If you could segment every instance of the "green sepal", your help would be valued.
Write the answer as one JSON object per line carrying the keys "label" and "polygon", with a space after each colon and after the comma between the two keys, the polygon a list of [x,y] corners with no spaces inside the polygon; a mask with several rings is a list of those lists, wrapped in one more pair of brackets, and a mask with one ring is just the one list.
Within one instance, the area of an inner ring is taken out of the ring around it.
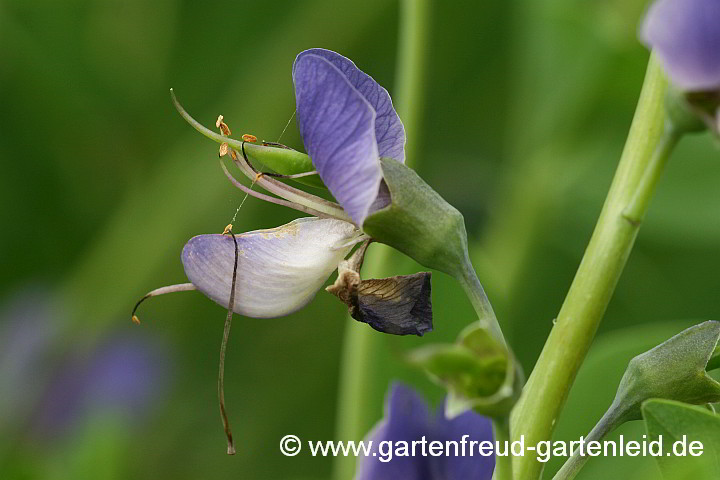
{"label": "green sepal", "polygon": [[[720,464],[717,460],[720,456],[720,417],[703,408],[668,400],[652,399],[642,404],[642,412],[650,442],[662,441],[661,455],[655,457],[665,480],[689,479],[698,480],[720,479]],[[701,442],[703,455],[693,457],[687,453],[683,456],[678,455],[682,446],[676,445],[676,452],[672,452],[675,442],[683,442],[686,449],[693,442]]]}
{"label": "green sepal", "polygon": [[665,102],[665,108],[667,116],[673,128],[682,133],[690,133],[701,132],[707,129],[708,125],[708,119],[715,115],[708,115],[709,112],[706,97],[700,94],[689,94],[670,86],[666,95]]}
{"label": "green sepal", "polygon": [[390,205],[368,216],[362,226],[363,230],[375,240],[387,244],[411,257],[424,266],[442,271],[458,278],[467,258],[467,239],[463,215],[448,203],[411,169],[403,164],[392,159],[381,158],[383,175],[391,196]]}
{"label": "green sepal", "polygon": [[474,323],[464,330],[454,344],[436,344],[419,348],[411,352],[408,358],[410,363],[424,370],[432,380],[446,388],[449,394],[446,404],[446,415],[452,418],[467,410],[472,409],[481,414],[493,417],[504,417],[508,415],[520,394],[523,380],[522,375],[512,355],[503,344],[496,341],[488,330]]}
{"label": "green sepal", "polygon": [[665,342],[631,360],[621,381],[611,409],[622,412],[621,416],[624,421],[642,419],[641,406],[644,401],[653,398],[669,399],[697,405],[720,402],[720,384],[707,374],[706,367],[720,339],[720,321],[707,321],[701,324],[688,328]]}

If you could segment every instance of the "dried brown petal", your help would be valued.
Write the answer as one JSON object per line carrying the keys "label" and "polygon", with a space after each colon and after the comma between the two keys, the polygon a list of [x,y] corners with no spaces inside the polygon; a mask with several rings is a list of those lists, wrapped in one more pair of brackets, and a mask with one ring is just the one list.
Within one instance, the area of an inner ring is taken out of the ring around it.
{"label": "dried brown petal", "polygon": [[432,317],[430,272],[426,272],[380,279],[361,280],[359,272],[368,243],[368,241],[354,253],[350,259],[341,263],[338,268],[338,276],[334,284],[325,290],[336,296],[347,305],[351,316],[356,320],[368,324],[376,330],[386,333],[398,335],[414,334],[420,336],[432,329]]}
{"label": "dried brown petal", "polygon": [[391,278],[365,280],[361,282],[357,290],[357,304],[349,309],[353,319],[369,324],[372,328],[382,332],[398,335],[405,335],[412,334],[420,336],[432,329],[431,276],[430,272],[422,272],[411,275],[390,277]]}

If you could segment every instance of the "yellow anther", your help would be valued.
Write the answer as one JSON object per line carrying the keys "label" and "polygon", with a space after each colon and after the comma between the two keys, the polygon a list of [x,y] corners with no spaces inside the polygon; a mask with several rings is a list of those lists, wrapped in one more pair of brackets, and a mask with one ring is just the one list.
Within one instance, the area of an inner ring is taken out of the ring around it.
{"label": "yellow anther", "polygon": [[223,235],[225,235],[231,232],[233,227],[232,222],[225,227],[225,228],[223,232]]}
{"label": "yellow anther", "polygon": [[229,136],[231,133],[229,126],[222,120],[224,119],[223,115],[219,115],[216,121],[216,127],[220,129],[221,130],[221,134],[225,136]]}
{"label": "yellow anther", "polygon": [[254,180],[253,183],[258,181],[263,175],[263,172],[258,172],[256,175]]}
{"label": "yellow anther", "polygon": [[141,323],[139,319],[136,315],[133,315],[131,319],[134,324],[139,325]]}
{"label": "yellow anther", "polygon": [[219,153],[218,151],[219,157],[223,157],[224,156],[228,153],[229,147],[230,146],[226,143],[222,143],[219,148]]}
{"label": "yellow anther", "polygon": [[248,142],[253,143],[257,142],[257,137],[251,134],[243,134],[242,136],[242,140]]}

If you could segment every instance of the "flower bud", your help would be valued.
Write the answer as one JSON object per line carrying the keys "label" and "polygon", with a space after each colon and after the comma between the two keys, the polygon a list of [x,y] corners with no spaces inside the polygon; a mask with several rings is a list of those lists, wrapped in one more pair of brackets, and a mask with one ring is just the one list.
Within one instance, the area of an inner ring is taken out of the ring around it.
{"label": "flower bud", "polygon": [[413,364],[422,368],[433,380],[447,388],[449,392],[446,408],[446,415],[451,418],[471,409],[481,414],[493,417],[507,416],[520,395],[524,379],[520,368],[507,348],[496,340],[489,331],[476,323],[463,330],[455,344],[439,344],[422,347],[411,352],[409,359]]}
{"label": "flower bud", "polygon": [[661,344],[631,360],[618,388],[617,394],[610,409],[619,412],[616,416],[624,421],[641,419],[641,406],[644,401],[653,398],[661,398],[699,405],[720,402],[720,384],[707,374],[706,367],[720,339],[720,322],[708,321],[687,329]]}

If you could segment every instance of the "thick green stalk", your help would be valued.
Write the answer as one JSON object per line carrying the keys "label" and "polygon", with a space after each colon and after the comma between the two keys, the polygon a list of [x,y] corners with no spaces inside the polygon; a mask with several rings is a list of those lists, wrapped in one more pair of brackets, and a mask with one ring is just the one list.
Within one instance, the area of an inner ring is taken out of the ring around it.
{"label": "thick green stalk", "polygon": [[396,66],[397,78],[395,87],[394,104],[405,127],[407,138],[405,149],[406,157],[406,164],[411,167],[417,168],[420,140],[420,133],[424,107],[424,90],[428,41],[429,20],[431,0],[402,0],[400,14],[401,20],[397,62]]}
{"label": "thick green stalk", "polygon": [[[652,57],[649,64],[641,94],[626,144],[612,184],[592,237],[559,314],[512,418],[512,438],[517,441],[523,435],[526,445],[532,446],[551,437],[555,423],[564,405],[570,388],[590,346],[632,248],[642,220],[674,140],[666,136],[671,135],[665,127],[664,102],[667,84],[658,62]],[[514,479],[531,480],[540,478],[544,466],[531,455],[513,458]]]}
{"label": "thick green stalk", "polygon": [[[372,388],[377,366],[374,362],[375,352],[379,347],[380,334],[363,325],[357,325],[353,319],[349,319],[343,346],[337,417],[337,439],[345,441],[362,439],[376,421],[375,410],[368,407],[382,400]],[[427,44],[427,32],[429,24],[429,0],[403,0],[401,4],[401,19],[397,69],[398,73],[394,105],[405,126],[407,136],[406,153],[406,163],[410,166],[417,165],[423,104],[423,78],[425,70],[425,55]],[[379,277],[391,275],[392,271],[388,267],[388,261],[394,250],[386,246],[376,245],[365,262],[364,275]],[[338,480],[352,479],[355,469],[355,459],[351,457],[337,456],[334,465],[334,478]]]}

